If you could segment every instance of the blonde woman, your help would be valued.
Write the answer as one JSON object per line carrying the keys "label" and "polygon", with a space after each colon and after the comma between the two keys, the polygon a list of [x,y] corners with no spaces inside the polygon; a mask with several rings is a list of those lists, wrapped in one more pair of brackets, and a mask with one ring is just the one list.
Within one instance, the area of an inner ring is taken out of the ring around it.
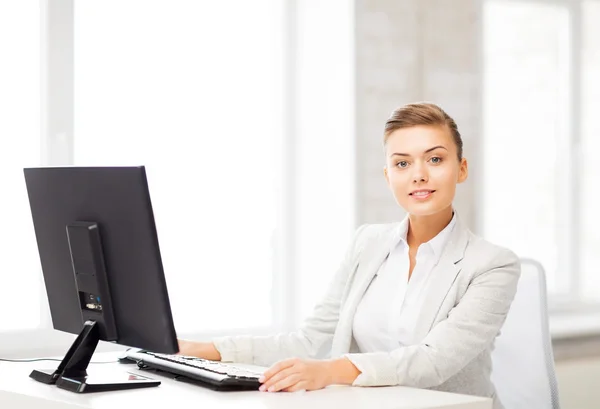
{"label": "blonde woman", "polygon": [[261,390],[270,392],[320,389],[332,384],[365,386],[402,385],[489,397],[493,398],[495,409],[503,408],[490,381],[492,349],[515,294],[520,272],[518,257],[510,251],[492,244],[470,232],[453,208],[456,185],[465,181],[468,175],[467,161],[463,156],[463,143],[455,121],[438,106],[427,103],[414,103],[395,110],[385,125],[384,139],[385,153],[384,177],[397,202],[408,214],[402,222],[388,224],[364,225],[357,229],[346,256],[329,286],[328,293],[297,332],[263,337],[238,336],[217,339],[209,344],[180,340],[180,353],[215,360],[252,363],[270,367],[261,380]]}

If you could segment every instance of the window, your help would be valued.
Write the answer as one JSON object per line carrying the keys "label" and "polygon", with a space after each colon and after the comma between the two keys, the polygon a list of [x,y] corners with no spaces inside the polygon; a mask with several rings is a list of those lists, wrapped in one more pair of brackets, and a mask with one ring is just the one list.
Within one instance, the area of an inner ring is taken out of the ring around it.
{"label": "window", "polygon": [[[146,165],[147,173],[176,328],[180,333],[233,328],[269,327],[273,325],[271,293],[280,226],[282,183],[283,52],[281,39],[283,13],[276,1],[232,2],[111,0],[78,2],[75,7],[75,128],[74,163],[78,165]],[[234,300],[238,308],[229,308],[229,300]]]}
{"label": "window", "polygon": [[[39,326],[41,309],[38,301],[41,290],[39,261],[23,173],[23,167],[40,165],[41,151],[40,136],[41,122],[40,107],[41,103],[40,90],[40,2],[36,0],[20,0],[22,1],[0,2],[0,52],[3,62],[0,66],[0,110],[2,116],[0,123],[0,179],[2,202],[0,216],[0,259],[2,263],[0,271],[0,310],[5,312],[0,317],[0,331],[33,328]],[[5,313],[18,310],[18,314]]]}
{"label": "window", "polygon": [[512,249],[521,256],[534,258],[541,261],[547,272],[548,288],[555,301],[562,300],[567,303],[600,302],[600,281],[597,273],[599,245],[597,203],[593,189],[600,174],[593,162],[599,128],[594,118],[595,108],[600,101],[600,84],[596,74],[600,66],[600,32],[595,24],[600,16],[598,1],[513,1],[487,0],[484,9],[484,181],[483,191],[485,236]]}
{"label": "window", "polygon": [[0,124],[0,164],[3,186],[14,201],[5,203],[0,248],[19,249],[3,255],[0,267],[0,308],[20,310],[19,318],[3,317],[0,329],[14,332],[13,341],[3,344],[18,354],[31,338],[44,336],[47,354],[63,353],[68,339],[44,330],[50,323],[22,171],[22,166],[51,165],[146,165],[147,172],[176,329],[180,335],[208,336],[231,332],[261,333],[292,328],[312,310],[340,262],[354,228],[354,175],[353,4],[314,6],[313,2],[262,1],[120,0],[69,2],[27,0],[0,5],[0,51],[14,58],[15,66],[2,65],[0,107],[15,114]]}

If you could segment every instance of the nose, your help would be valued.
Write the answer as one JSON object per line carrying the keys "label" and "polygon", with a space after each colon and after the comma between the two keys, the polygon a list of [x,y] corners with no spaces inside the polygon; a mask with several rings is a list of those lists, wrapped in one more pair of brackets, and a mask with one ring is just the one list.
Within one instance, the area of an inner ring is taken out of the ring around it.
{"label": "nose", "polygon": [[412,177],[413,175],[413,183],[417,184],[418,183],[426,183],[428,180],[428,175],[426,169],[424,165],[415,163],[414,167],[413,168],[414,171]]}

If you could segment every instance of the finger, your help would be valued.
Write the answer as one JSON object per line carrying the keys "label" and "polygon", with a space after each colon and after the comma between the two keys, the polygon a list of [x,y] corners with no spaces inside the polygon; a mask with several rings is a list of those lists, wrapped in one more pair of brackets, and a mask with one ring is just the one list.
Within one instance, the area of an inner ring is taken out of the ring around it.
{"label": "finger", "polygon": [[307,390],[307,385],[306,381],[300,381],[282,390],[285,392],[303,392]]}
{"label": "finger", "polygon": [[297,372],[296,368],[292,366],[292,367],[287,368],[274,375],[262,385],[259,389],[263,391],[267,390],[276,383],[289,376]]}
{"label": "finger", "polygon": [[297,362],[297,359],[288,359],[279,362],[273,365],[273,366],[263,373],[262,377],[259,380],[259,382],[263,383],[267,381],[274,375],[282,370],[292,366]]}
{"label": "finger", "polygon": [[301,378],[299,374],[295,373],[296,374],[292,374],[289,376],[284,378],[277,382],[268,389],[269,392],[277,392],[285,389],[291,387],[299,382]]}

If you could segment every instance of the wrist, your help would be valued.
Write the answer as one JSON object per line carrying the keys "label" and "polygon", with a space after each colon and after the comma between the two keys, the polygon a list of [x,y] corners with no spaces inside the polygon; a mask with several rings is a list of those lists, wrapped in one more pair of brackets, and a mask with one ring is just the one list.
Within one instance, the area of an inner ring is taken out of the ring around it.
{"label": "wrist", "polygon": [[207,359],[215,361],[221,361],[222,359],[220,352],[218,350],[213,342],[209,342],[204,345],[205,351],[206,351]]}
{"label": "wrist", "polygon": [[348,358],[344,357],[343,358],[335,359],[328,361],[330,377],[330,384],[352,385],[356,378],[360,375],[361,372]]}

